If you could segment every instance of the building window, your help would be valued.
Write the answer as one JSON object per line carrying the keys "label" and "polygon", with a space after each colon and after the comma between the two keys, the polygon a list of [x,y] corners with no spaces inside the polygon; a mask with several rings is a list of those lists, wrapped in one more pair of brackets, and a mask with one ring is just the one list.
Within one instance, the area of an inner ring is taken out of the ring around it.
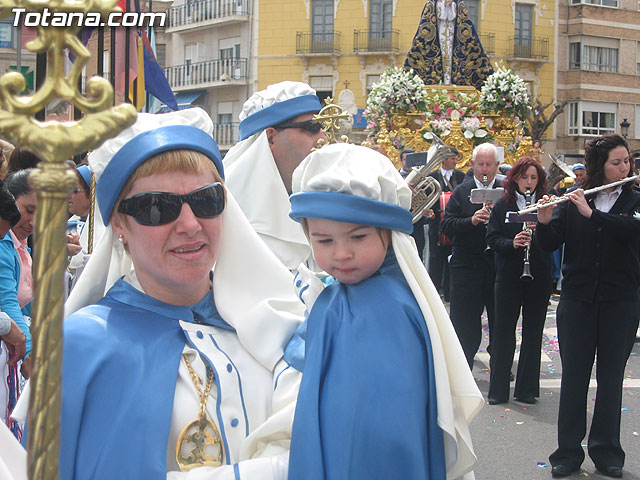
{"label": "building window", "polygon": [[479,26],[479,0],[465,0],[465,5],[469,13],[469,16],[477,31]]}
{"label": "building window", "polygon": [[381,76],[380,74],[372,74],[366,76],[366,83],[367,95],[372,91],[373,85],[379,81]]}
{"label": "building window", "polygon": [[581,4],[585,4],[603,6],[613,7],[618,8],[618,0],[572,0],[571,3],[572,5]]}
{"label": "building window", "polygon": [[526,58],[530,57],[532,41],[532,31],[533,5],[529,4],[520,4],[516,3],[515,8],[515,28],[514,53],[516,57],[522,57]]}
{"label": "building window", "polygon": [[321,104],[324,104],[325,99],[332,96],[333,90],[333,75],[316,75],[309,77],[309,84],[312,88],[316,90],[316,93],[320,100]]}
{"label": "building window", "polygon": [[13,18],[8,18],[0,21],[0,48],[13,48]]}
{"label": "building window", "polygon": [[[604,72],[618,72],[618,56],[617,40],[607,38],[587,37],[579,42],[570,42],[569,61],[569,68]],[[599,45],[592,44],[597,42]]]}
{"label": "building window", "polygon": [[373,39],[386,38],[391,38],[392,22],[392,0],[370,0],[370,29],[369,38]]}
{"label": "building window", "polygon": [[334,27],[333,22],[334,18],[333,11],[333,0],[312,0],[312,38],[313,42],[333,42],[333,31]]}
{"label": "building window", "polygon": [[576,135],[593,136],[616,133],[616,123],[617,105],[612,103],[582,101],[584,102],[573,102],[569,104],[568,127],[568,131],[569,135]]}

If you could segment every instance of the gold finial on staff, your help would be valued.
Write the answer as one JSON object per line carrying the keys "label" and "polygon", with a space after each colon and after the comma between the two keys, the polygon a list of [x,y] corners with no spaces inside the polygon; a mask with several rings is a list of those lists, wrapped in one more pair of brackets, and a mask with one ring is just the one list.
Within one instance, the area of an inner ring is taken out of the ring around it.
{"label": "gold finial on staff", "polygon": [[[333,103],[333,99],[330,97],[325,98],[325,106],[321,109],[319,113],[313,116],[313,120],[320,122],[322,122],[324,131],[327,138],[327,142],[322,139],[318,141],[318,148],[322,147],[325,143],[338,143],[336,139],[336,131],[340,129],[339,120],[346,120],[349,118],[349,114],[343,111],[342,107]],[[340,140],[345,143],[349,141],[347,135],[341,135]]]}
{"label": "gold finial on staff", "polygon": [[[68,198],[77,178],[64,161],[78,152],[95,148],[133,123],[136,117],[135,107],[126,103],[112,108],[113,89],[107,80],[94,76],[87,84],[86,97],[78,89],[78,80],[90,56],[89,52],[77,38],[78,26],[61,27],[41,26],[37,28],[37,38],[25,46],[33,53],[47,53],[47,71],[44,83],[32,96],[20,95],[26,85],[24,77],[17,72],[7,73],[0,78],[0,135],[14,143],[30,149],[40,156],[42,161],[29,179],[36,192],[38,206],[35,222],[36,253],[33,265],[34,295],[32,322],[33,367],[29,405],[28,473],[30,480],[58,479],[59,435],[59,418],[61,395],[60,375],[62,355],[63,278],[67,255],[66,251],[65,230]],[[104,18],[115,10],[116,0],[0,0],[0,19],[10,16],[13,8],[24,8],[26,12],[75,14],[100,13]],[[38,122],[31,116],[43,109],[57,97],[71,102],[86,115],[78,122]],[[76,61],[68,74],[64,75],[64,58],[66,48],[76,56]]]}

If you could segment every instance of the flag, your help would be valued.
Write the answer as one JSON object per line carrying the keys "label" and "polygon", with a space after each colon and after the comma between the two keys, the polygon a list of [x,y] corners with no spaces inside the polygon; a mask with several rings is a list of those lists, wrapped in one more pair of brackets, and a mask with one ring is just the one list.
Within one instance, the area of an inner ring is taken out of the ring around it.
{"label": "flag", "polygon": [[[115,51],[109,53],[115,55],[115,93],[122,97],[127,89],[125,85],[125,53],[120,53],[116,54],[116,52],[124,52],[126,48],[126,38],[127,30],[123,27],[115,27]],[[138,74],[138,64],[137,60],[138,54],[135,29],[129,29],[128,33],[130,41],[129,46],[129,84],[131,84]]]}
{"label": "flag", "polygon": [[153,52],[149,39],[143,29],[142,36],[144,63],[144,83],[146,91],[163,102],[173,110],[178,110],[177,101],[168,81]]}
{"label": "flag", "polygon": [[136,38],[136,61],[138,68],[137,77],[135,83],[132,81],[129,86],[129,94],[128,94],[130,102],[135,106],[137,111],[141,111],[145,104],[145,70],[144,55],[143,51],[144,47],[141,37],[138,35]]}

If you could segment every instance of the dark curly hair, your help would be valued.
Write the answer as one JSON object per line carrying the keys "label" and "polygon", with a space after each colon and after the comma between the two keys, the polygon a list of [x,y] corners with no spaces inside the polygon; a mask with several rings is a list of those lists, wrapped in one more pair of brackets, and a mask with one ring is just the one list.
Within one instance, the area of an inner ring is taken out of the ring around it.
{"label": "dark curly hair", "polygon": [[1,218],[9,223],[11,227],[15,226],[21,218],[21,216],[15,201],[14,197],[1,180],[0,182],[0,218]]}
{"label": "dark curly hair", "polygon": [[[506,179],[503,185],[504,190],[503,199],[506,201],[510,201],[515,200],[517,188],[517,181],[531,166],[535,166],[538,176],[538,182],[535,190],[534,191],[536,198],[539,199],[547,192],[546,174],[541,164],[531,157],[526,156],[520,158],[509,171]],[[519,193],[524,194],[524,192]]]}
{"label": "dark curly hair", "polygon": [[[587,177],[583,188],[587,189],[597,187],[604,184],[604,165],[608,158],[611,151],[616,148],[622,146],[629,152],[628,144],[624,138],[616,134],[611,134],[596,138],[589,142],[585,147],[585,164]],[[622,186],[628,189],[633,188],[634,182],[628,182]],[[627,176],[633,176],[633,168],[630,167],[629,172]]]}

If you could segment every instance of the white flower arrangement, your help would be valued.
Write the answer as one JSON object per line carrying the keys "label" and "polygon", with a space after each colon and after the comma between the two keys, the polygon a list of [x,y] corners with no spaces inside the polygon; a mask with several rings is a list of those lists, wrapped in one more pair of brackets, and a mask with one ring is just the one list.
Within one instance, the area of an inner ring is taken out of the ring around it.
{"label": "white flower arrangement", "polygon": [[468,139],[472,139],[475,137],[479,138],[483,138],[487,136],[488,132],[481,128],[481,123],[479,117],[466,117],[461,122],[461,127],[463,130],[464,137]]}
{"label": "white flower arrangement", "polygon": [[493,74],[487,78],[481,90],[480,106],[485,112],[493,111],[497,112],[504,111],[511,115],[523,120],[529,107],[529,97],[526,84],[521,77],[500,65]]}
{"label": "white flower arrangement", "polygon": [[373,85],[368,97],[364,114],[367,119],[367,127],[370,131],[370,136],[374,136],[382,127],[387,125],[388,120],[395,114],[402,111],[409,112],[425,112],[427,107],[427,94],[424,83],[420,77],[411,69],[407,70],[396,66],[388,69],[382,74],[378,82]]}

